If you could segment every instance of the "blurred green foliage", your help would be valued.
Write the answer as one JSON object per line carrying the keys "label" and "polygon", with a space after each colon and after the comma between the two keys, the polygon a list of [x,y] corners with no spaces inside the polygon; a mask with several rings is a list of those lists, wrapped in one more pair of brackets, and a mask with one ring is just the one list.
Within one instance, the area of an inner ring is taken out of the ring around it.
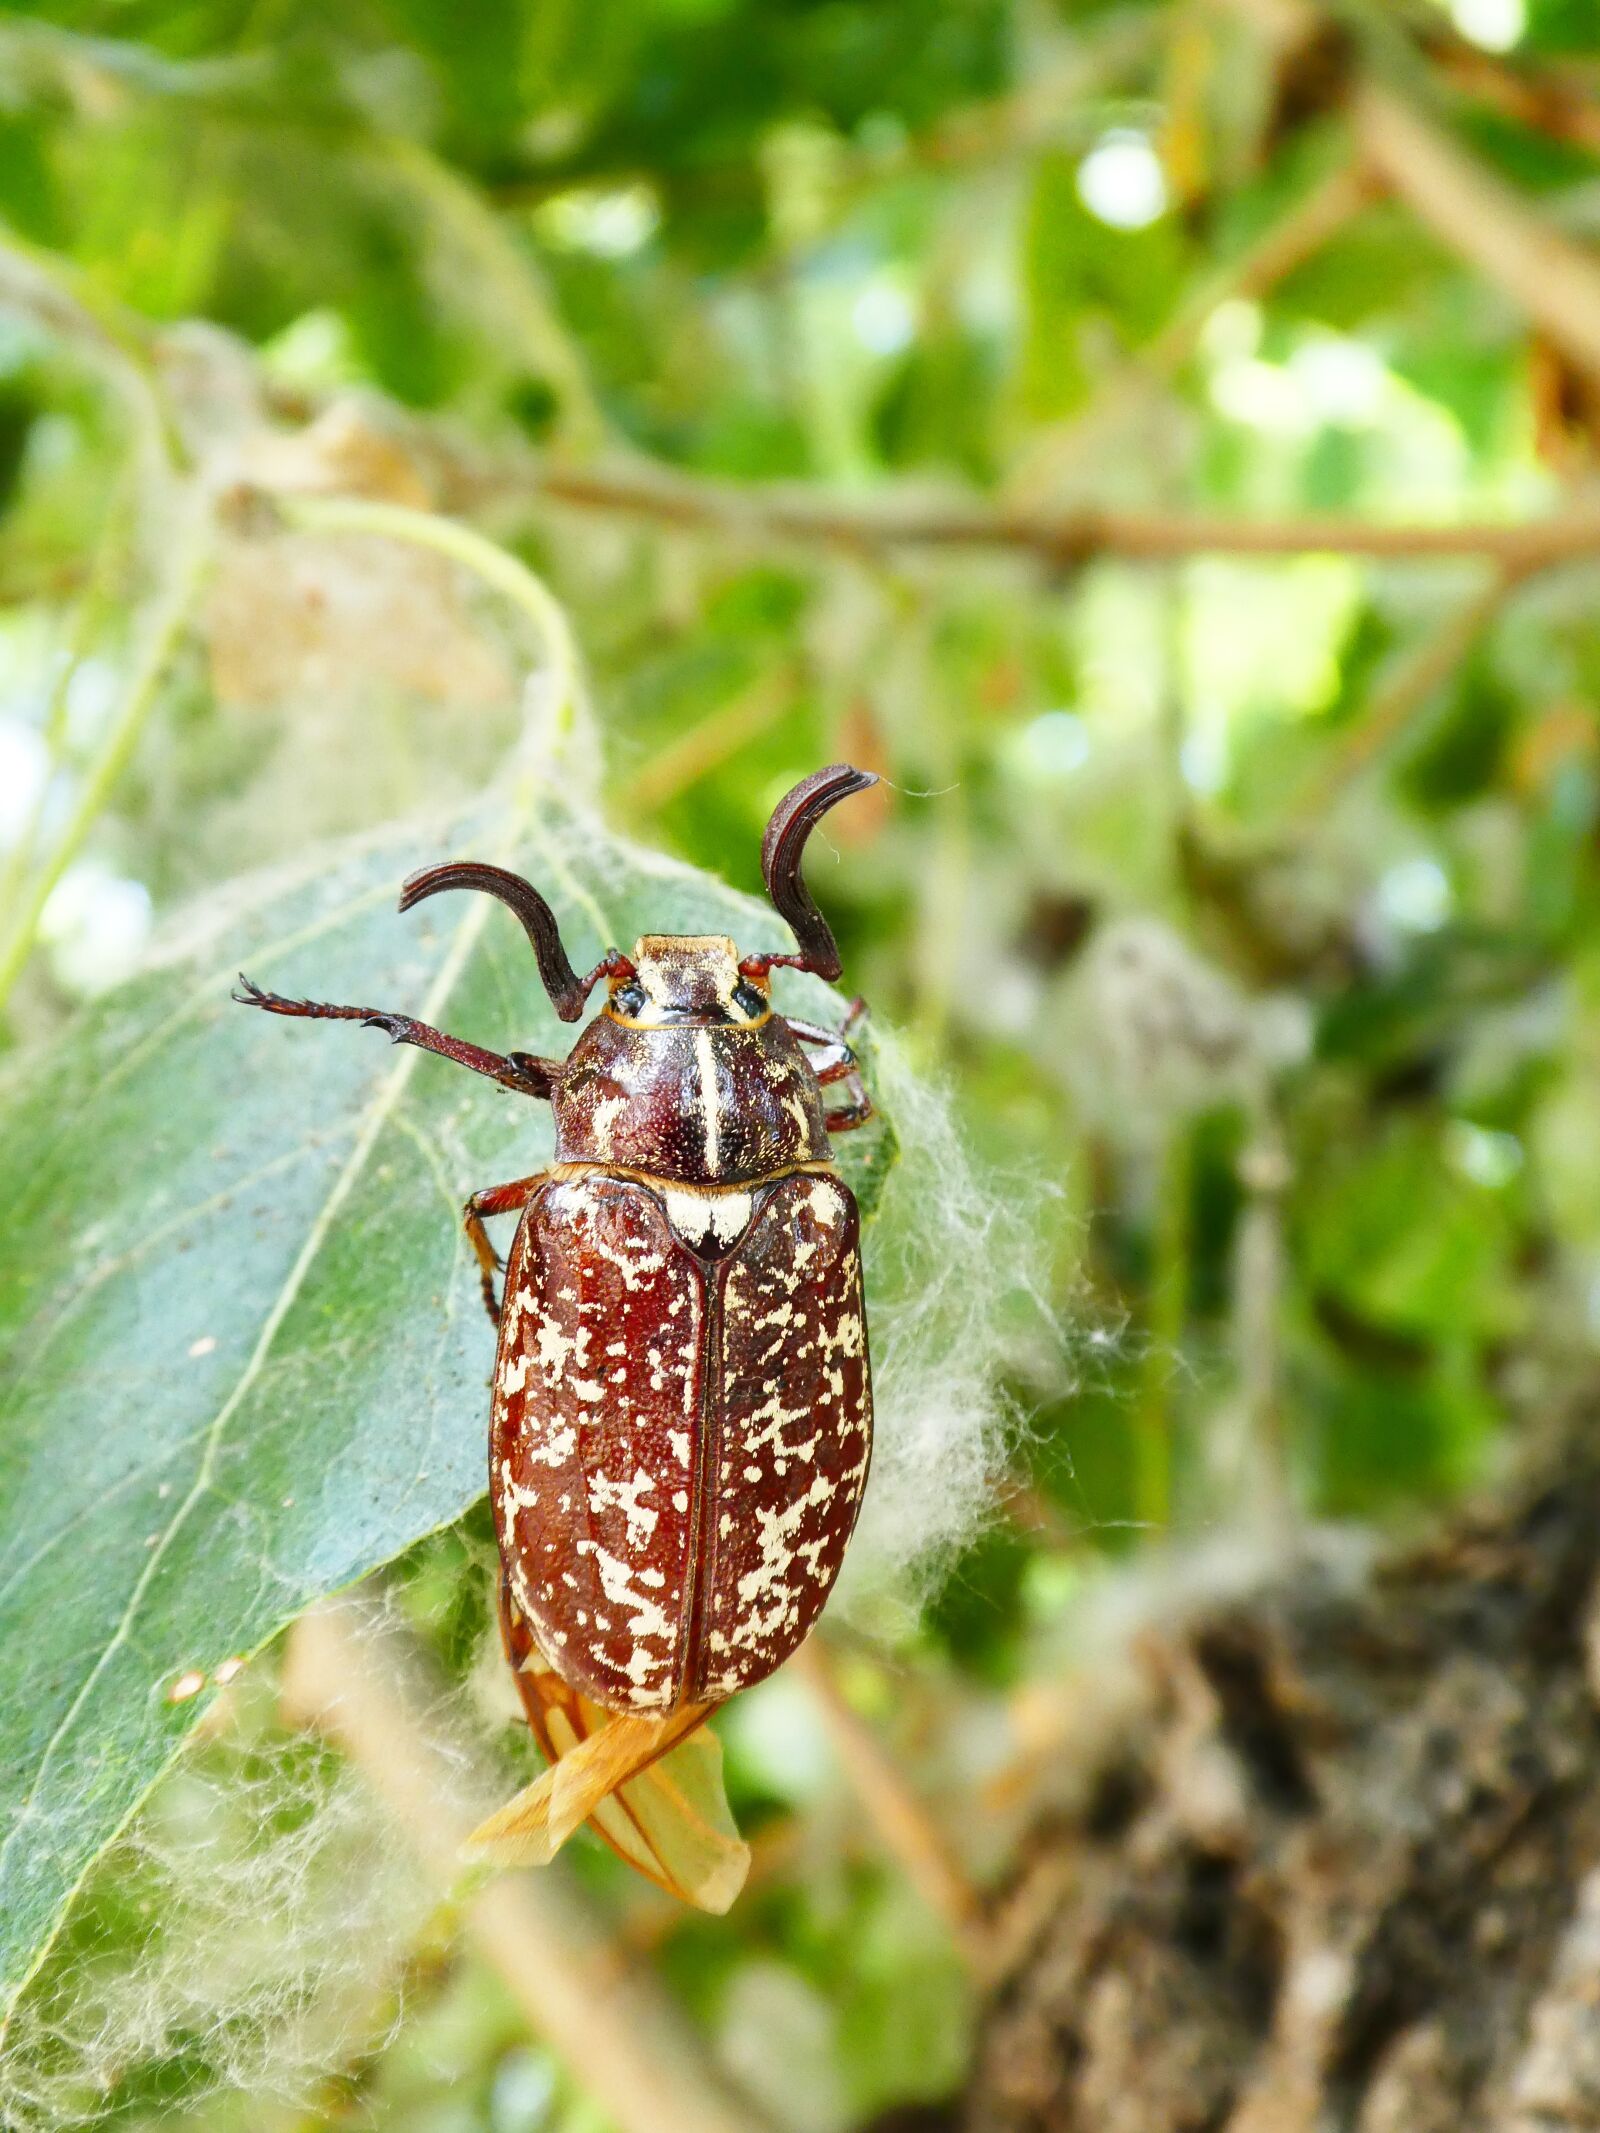
{"label": "blurred green foliage", "polygon": [[[1540,229],[1589,244],[1600,138],[1600,30],[1582,0],[1464,0],[1337,8],[1318,64],[1262,41],[1241,6],[876,0],[183,0],[66,0],[0,15],[0,213],[11,235],[0,309],[0,937],[11,929],[97,774],[161,585],[173,498],[190,478],[345,487],[479,513],[558,590],[591,663],[615,820],[749,889],[772,798],[811,764],[848,754],[890,778],[823,877],[851,979],[952,1081],[985,1161],[1055,1195],[1031,1282],[1065,1331],[1019,1341],[1017,1487],[898,1652],[893,1695],[870,1654],[851,1689],[983,1874],[974,1739],[1065,1667],[1085,1593],[1170,1535],[1278,1533],[1287,1519],[1415,1514],[1475,1479],[1594,1342],[1600,1321],[1600,798],[1593,561],[1498,577],[1492,560],[1320,551],[1303,519],[1495,524],[1581,510],[1593,487],[1600,390],[1553,334],[1386,188],[1351,186],[1353,73],[1397,87]],[[247,868],[478,789],[512,742],[523,656],[469,593],[402,559],[314,542],[256,545],[231,530],[214,582],[17,958],[7,1041],[47,1046],[75,1004],[137,961],[150,925]],[[823,2133],[959,2079],[960,1966],[891,1861],[820,1837],[813,1779],[760,1751],[757,1725],[729,1741],[740,1812],[798,1847],[724,1924],[688,1923],[661,1943],[660,1969],[736,2066],[749,2030],[774,2035],[771,2108]],[[579,2127],[586,2107],[546,2079],[493,1984],[444,1958],[420,1967],[414,2015],[308,2122]],[[734,485],[784,480],[857,510],[881,497],[1283,525],[1281,555],[1121,555],[1114,532],[1074,557],[782,538],[737,512]],[[682,523],[550,494],[550,470],[643,468],[705,479]],[[1330,199],[1314,242],[1278,243]],[[827,2064],[803,2096],[788,2067]]]}

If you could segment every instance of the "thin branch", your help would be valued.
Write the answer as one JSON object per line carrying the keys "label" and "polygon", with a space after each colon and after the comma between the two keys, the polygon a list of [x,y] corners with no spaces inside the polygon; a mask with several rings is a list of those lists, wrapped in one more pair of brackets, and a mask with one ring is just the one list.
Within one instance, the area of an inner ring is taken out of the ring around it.
{"label": "thin branch", "polygon": [[1081,412],[1057,428],[1043,433],[1021,476],[1028,490],[1037,491],[1042,480],[1053,484],[1105,442],[1110,431],[1171,385],[1197,350],[1209,321],[1226,301],[1260,299],[1331,241],[1374,197],[1373,181],[1354,160],[1336,166],[1268,227],[1240,255],[1209,276],[1158,333],[1112,372]]}
{"label": "thin branch", "polygon": [[1600,157],[1600,110],[1592,83],[1558,68],[1515,69],[1462,39],[1450,39],[1445,48],[1434,56],[1434,63],[1453,87],[1530,129]]}
{"label": "thin branch", "polygon": [[1393,89],[1371,80],[1356,89],[1351,108],[1360,146],[1370,165],[1445,244],[1497,286],[1577,365],[1600,377],[1600,259],[1541,219],[1517,194]]}
{"label": "thin branch", "polygon": [[[462,1897],[463,1926],[480,1954],[500,1975],[531,2026],[622,2133],[768,2133],[754,2113],[713,2082],[700,2049],[663,1993],[586,1915],[560,1868],[499,1876]],[[292,1635],[284,1682],[284,1702],[296,1719],[331,1736],[360,1771],[444,1894],[462,1894],[460,1845],[493,1797],[491,1781],[463,1742],[442,1738],[425,1714],[432,1700],[416,1648],[400,1632],[379,1629],[357,1604],[330,1602],[301,1618]]]}
{"label": "thin branch", "polygon": [[[1600,377],[1600,258],[1556,230],[1510,186],[1452,138],[1448,131],[1358,57],[1347,103],[1357,148],[1369,167],[1451,251],[1495,285],[1577,365]],[[1314,0],[1211,0],[1211,4],[1251,23],[1282,55],[1316,36],[1327,18]]]}
{"label": "thin branch", "polygon": [[[386,417],[434,477],[446,510],[464,516],[524,512],[537,500],[688,531],[704,530],[736,541],[832,548],[865,556],[904,548],[1014,554],[1052,567],[1071,568],[1101,557],[1154,562],[1205,554],[1270,557],[1320,552],[1413,561],[1487,559],[1519,575],[1600,553],[1600,507],[1576,507],[1541,519],[1418,524],[1316,514],[1276,519],[1244,519],[1218,514],[1077,507],[1053,510],[1008,509],[976,500],[947,500],[891,481],[863,494],[831,493],[814,485],[747,484],[692,477],[643,459],[581,467],[513,447],[481,448],[441,426],[391,410]],[[68,338],[102,338],[98,326],[53,304],[35,302],[21,285],[0,293]],[[280,414],[303,421],[318,412],[315,396],[275,394],[263,380],[264,403]],[[0,240],[0,268],[9,254]]]}
{"label": "thin branch", "polygon": [[1441,621],[1398,665],[1389,678],[1372,693],[1358,718],[1348,728],[1337,747],[1287,807],[1289,819],[1304,822],[1320,821],[1343,793],[1371,764],[1380,759],[1458,666],[1501,611],[1526,574],[1502,569]]}
{"label": "thin branch", "polygon": [[1535,570],[1600,552],[1600,506],[1523,521],[1387,522],[1331,514],[1255,520],[1214,514],[1077,507],[1053,511],[998,510],[979,502],[912,501],[896,484],[858,497],[783,485],[746,485],[678,476],[650,467],[575,468],[550,461],[452,456],[456,509],[487,509],[538,495],[563,505],[677,528],[866,553],[896,548],[1013,552],[1064,568],[1104,557],[1153,562],[1206,554],[1271,557],[1320,552],[1403,560],[1490,559],[1517,570]]}
{"label": "thin branch", "polygon": [[1143,351],[1142,363],[1164,380],[1172,378],[1195,351],[1207,322],[1223,302],[1237,298],[1254,299],[1267,293],[1332,240],[1374,197],[1370,181],[1357,165],[1346,162],[1335,167],[1235,259],[1207,281]]}
{"label": "thin branch", "polygon": [[986,1948],[977,1896],[941,1831],[878,1739],[844,1697],[825,1645],[813,1636],[790,1663],[811,1692],[827,1734],[852,1787],[887,1849],[935,1913],[943,1918],[962,1953],[975,1968],[982,1968]]}

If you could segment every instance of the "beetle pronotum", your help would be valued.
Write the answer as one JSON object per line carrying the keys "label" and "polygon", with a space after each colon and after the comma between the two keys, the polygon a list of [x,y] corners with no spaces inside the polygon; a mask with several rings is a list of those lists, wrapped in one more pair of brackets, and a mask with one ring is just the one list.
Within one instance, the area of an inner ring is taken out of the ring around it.
{"label": "beetle pronotum", "polygon": [[[471,1195],[464,1217],[498,1335],[490,1440],[490,1487],[501,1560],[501,1629],[532,1726],[553,1761],[583,1733],[582,1700],[645,1724],[612,1739],[611,1757],[626,1777],[680,1738],[713,1706],[770,1674],[808,1634],[834,1581],[857,1515],[871,1454],[871,1400],[855,1200],[832,1164],[829,1135],[863,1124],[871,1110],[847,1034],[780,1015],[770,1004],[770,971],[787,966],[837,979],[840,953],[800,874],[804,843],[825,811],[876,781],[870,773],[837,764],[808,776],[777,805],[762,843],[763,878],[799,952],[743,956],[726,936],[643,936],[628,956],[612,948],[585,978],[572,970],[551,907],[527,881],[496,866],[454,861],[411,876],[399,898],[402,911],[443,890],[474,888],[499,898],[521,919],[558,1017],[576,1022],[602,979],[607,999],[564,1060],[486,1051],[399,1014],[278,997],[241,978],[240,1002],[287,1016],[357,1020],[553,1105],[556,1159],[546,1170]],[[499,1301],[485,1219],[522,1210]],[[822,1091],[835,1084],[846,1102],[828,1109]]]}

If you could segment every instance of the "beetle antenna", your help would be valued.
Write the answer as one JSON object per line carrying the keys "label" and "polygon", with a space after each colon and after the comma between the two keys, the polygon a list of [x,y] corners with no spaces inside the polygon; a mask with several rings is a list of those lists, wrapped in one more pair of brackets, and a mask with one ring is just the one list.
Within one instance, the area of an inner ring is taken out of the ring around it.
{"label": "beetle antenna", "polygon": [[403,884],[398,908],[404,912],[438,892],[457,888],[478,890],[496,897],[517,915],[534,949],[542,981],[559,1018],[566,1023],[580,1019],[589,992],[602,976],[632,976],[634,966],[613,950],[584,978],[575,972],[563,945],[555,913],[542,895],[525,879],[505,869],[479,862],[450,862],[412,874]]}
{"label": "beetle antenna", "polygon": [[840,801],[879,782],[876,774],[838,763],[816,771],[796,785],[777,805],[764,834],[761,859],[763,875],[773,906],[790,927],[800,951],[797,956],[757,955],[747,958],[741,966],[747,975],[761,975],[773,966],[799,967],[832,982],[842,974],[842,962],[832,930],[812,899],[800,871],[805,844],[820,818]]}

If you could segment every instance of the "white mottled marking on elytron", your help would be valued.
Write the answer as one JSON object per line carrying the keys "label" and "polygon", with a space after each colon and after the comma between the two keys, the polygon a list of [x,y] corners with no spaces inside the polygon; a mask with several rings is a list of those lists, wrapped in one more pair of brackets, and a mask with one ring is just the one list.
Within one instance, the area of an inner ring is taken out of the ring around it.
{"label": "white mottled marking on elytron", "polygon": [[649,1276],[659,1272],[668,1264],[665,1254],[644,1252],[636,1247],[620,1251],[610,1246],[603,1234],[596,1229],[588,1240],[597,1254],[617,1269],[627,1290],[633,1291],[642,1287]]}
{"label": "white mottled marking on elytron", "polygon": [[738,1580],[739,1598],[747,1606],[764,1595],[783,1578],[795,1551],[792,1544],[807,1513],[814,1506],[825,1505],[835,1493],[835,1484],[822,1474],[814,1476],[809,1489],[778,1512],[756,1505],[755,1516],[760,1537],[760,1562]]}
{"label": "white mottled marking on elytron", "polygon": [[547,1311],[541,1315],[536,1338],[538,1357],[541,1368],[550,1384],[559,1384],[566,1373],[569,1361],[575,1361],[581,1369],[587,1363],[586,1351],[591,1337],[589,1328],[580,1325],[574,1334],[566,1334],[559,1318]]}
{"label": "white mottled marking on elytron", "polygon": [[520,1484],[513,1478],[510,1461],[504,1458],[500,1463],[502,1507],[508,1519],[517,1511],[535,1508],[540,1500],[537,1491]]}
{"label": "white mottled marking on elytron", "polygon": [[831,1228],[839,1220],[842,1209],[840,1189],[830,1180],[820,1177],[815,1180],[807,1197],[807,1204],[815,1218],[826,1228]]}
{"label": "white mottled marking on elytron", "polygon": [[659,1513],[640,1500],[654,1489],[654,1480],[643,1467],[638,1467],[630,1481],[618,1481],[598,1473],[590,1477],[588,1495],[589,1508],[592,1515],[599,1516],[610,1510],[621,1509],[626,1522],[628,1546],[639,1549],[647,1545],[659,1520]]}
{"label": "white mottled marking on elytron", "polygon": [[[587,1539],[577,1543],[577,1553],[593,1555],[606,1600],[634,1610],[626,1625],[633,1647],[623,1671],[632,1683],[636,1700],[646,1689],[651,1676],[671,1671],[677,1636],[676,1627],[648,1592],[637,1589],[648,1582],[642,1572],[636,1576],[629,1566],[597,1543]],[[666,1643],[665,1652],[649,1651],[651,1643]]]}
{"label": "white mottled marking on elytron", "polygon": [[[838,1257],[850,1201],[833,1179],[805,1179],[785,1194],[782,1246],[770,1256],[735,1257],[723,1296],[728,1337],[746,1359],[734,1434],[721,1461],[719,1535],[728,1552],[707,1626],[702,1692],[720,1698],[758,1679],[787,1654],[812,1620],[835,1571],[865,1476],[870,1450],[868,1391],[862,1372],[852,1388],[846,1364],[864,1357],[865,1342],[859,1304],[859,1270],[853,1256]],[[744,1496],[760,1477],[759,1502]]]}
{"label": "white mottled marking on elytron", "polygon": [[526,1564],[520,1554],[513,1554],[510,1559],[508,1569],[509,1580],[513,1593],[524,1613],[536,1617],[541,1610],[529,1581]]}
{"label": "white mottled marking on elytron", "polygon": [[672,1507],[679,1513],[686,1513],[689,1507],[689,1498],[686,1491],[679,1490],[674,1492],[671,1499]]}
{"label": "white mottled marking on elytron", "polygon": [[710,1029],[696,1028],[694,1035],[695,1048],[700,1084],[700,1104],[704,1123],[706,1168],[714,1174],[720,1166],[720,1121],[717,1085],[715,1045]]}
{"label": "white mottled marking on elytron", "polygon": [[691,1438],[689,1433],[669,1428],[667,1432],[669,1444],[675,1457],[685,1467],[689,1466],[691,1455]]}
{"label": "white mottled marking on elytron", "polygon": [[[577,1431],[573,1425],[554,1421],[542,1443],[530,1432],[524,1451],[525,1457],[531,1462],[555,1468],[567,1464],[577,1447]],[[563,1499],[562,1508],[567,1508]]]}
{"label": "white mottled marking on elytron", "polygon": [[499,1372],[499,1389],[503,1397],[510,1398],[519,1395],[524,1389],[529,1367],[529,1359],[525,1351],[506,1355]]}

